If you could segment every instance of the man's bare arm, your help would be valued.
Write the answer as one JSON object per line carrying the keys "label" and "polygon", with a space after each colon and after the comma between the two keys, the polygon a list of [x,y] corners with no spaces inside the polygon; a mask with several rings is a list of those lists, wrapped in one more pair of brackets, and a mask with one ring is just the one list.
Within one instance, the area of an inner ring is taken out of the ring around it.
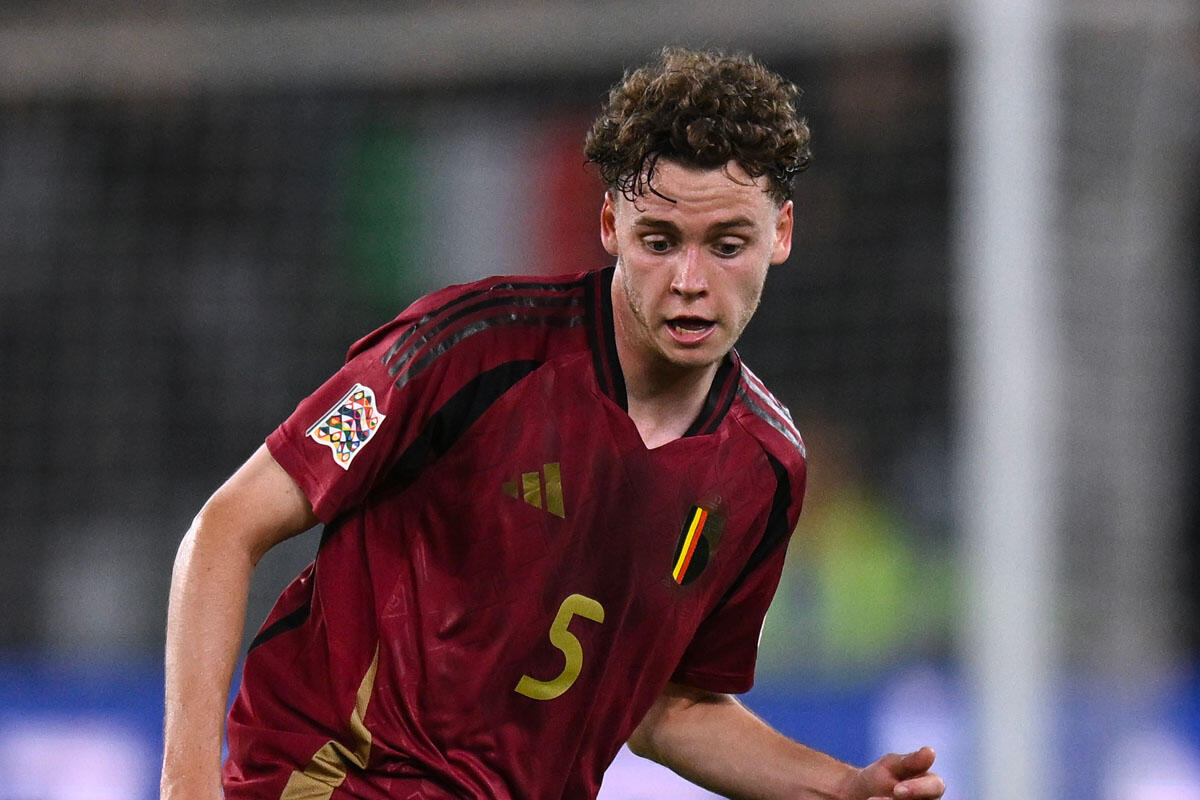
{"label": "man's bare arm", "polygon": [[226,702],[240,644],[251,575],[260,558],[275,544],[312,527],[317,521],[303,492],[263,446],[209,499],[185,535],[177,553],[172,578],[167,625],[164,754],[161,791],[162,800],[214,800],[222,796],[219,775]]}
{"label": "man's bare arm", "polygon": [[786,798],[790,800],[933,800],[942,796],[945,787],[938,776],[930,772],[935,754],[928,747],[904,756],[889,755],[860,770],[794,741],[774,730],[732,697],[670,683],[628,741],[632,752],[663,764],[693,782],[728,797],[755,800]]}

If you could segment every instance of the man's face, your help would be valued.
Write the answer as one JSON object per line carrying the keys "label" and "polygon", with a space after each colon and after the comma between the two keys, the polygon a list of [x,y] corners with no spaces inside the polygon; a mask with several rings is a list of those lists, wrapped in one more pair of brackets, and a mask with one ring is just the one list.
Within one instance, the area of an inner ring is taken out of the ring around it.
{"label": "man's face", "polygon": [[614,287],[614,309],[620,346],[644,368],[707,368],[719,361],[733,346],[757,307],[769,265],[782,263],[790,253],[793,213],[791,200],[779,207],[765,191],[766,177],[754,180],[734,161],[724,168],[694,169],[660,159],[654,175],[654,187],[664,198],[648,191],[633,201],[608,193],[602,209],[602,240],[607,252],[618,257]]}

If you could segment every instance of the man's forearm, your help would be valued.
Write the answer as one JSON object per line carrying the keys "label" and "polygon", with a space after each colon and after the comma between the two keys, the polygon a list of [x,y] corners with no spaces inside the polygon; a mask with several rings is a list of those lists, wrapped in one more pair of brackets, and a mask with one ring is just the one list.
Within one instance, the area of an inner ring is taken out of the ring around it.
{"label": "man's forearm", "polygon": [[161,791],[162,800],[197,800],[221,797],[219,770],[226,704],[242,631],[252,565],[250,558],[218,552],[198,534],[199,519],[181,543],[173,573],[167,624],[164,756]]}
{"label": "man's forearm", "polygon": [[693,782],[726,796],[751,800],[782,798],[820,800],[840,800],[857,769],[789,739],[773,729],[730,696],[698,692],[682,687],[670,687],[650,711],[628,744],[635,753],[659,762]]}
{"label": "man's forearm", "polygon": [[162,800],[210,800],[221,797],[219,772],[225,713],[231,680],[241,640],[251,576],[259,558],[278,542],[312,527],[317,522],[305,494],[262,445],[207,502],[180,545],[172,577],[167,629],[164,758],[162,781]]}

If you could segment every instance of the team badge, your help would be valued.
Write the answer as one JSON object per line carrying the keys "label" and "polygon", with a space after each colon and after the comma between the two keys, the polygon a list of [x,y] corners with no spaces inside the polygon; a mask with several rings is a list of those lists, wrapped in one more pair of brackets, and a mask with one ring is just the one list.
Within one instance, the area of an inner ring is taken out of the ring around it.
{"label": "team badge", "polygon": [[348,469],[352,461],[376,432],[386,416],[377,411],[375,395],[369,387],[356,383],[347,393],[307,431],[307,436],[317,442],[330,448],[335,462],[344,469]]}
{"label": "team badge", "polygon": [[708,564],[712,550],[717,541],[724,526],[724,517],[715,508],[716,504],[694,505],[686,516],[673,557],[672,578],[677,585],[685,585],[695,580]]}

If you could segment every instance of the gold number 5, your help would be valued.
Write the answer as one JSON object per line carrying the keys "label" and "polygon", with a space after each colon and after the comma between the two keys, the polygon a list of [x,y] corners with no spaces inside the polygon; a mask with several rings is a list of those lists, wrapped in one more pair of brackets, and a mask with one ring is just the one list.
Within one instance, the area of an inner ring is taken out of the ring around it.
{"label": "gold number 5", "polygon": [[536,700],[552,700],[562,695],[577,679],[582,667],[583,653],[579,640],[567,629],[575,614],[599,623],[604,621],[604,611],[600,603],[595,600],[579,594],[572,594],[563,601],[549,629],[550,643],[565,655],[565,664],[561,674],[549,681],[541,681],[526,675],[522,676],[515,688],[516,692]]}

